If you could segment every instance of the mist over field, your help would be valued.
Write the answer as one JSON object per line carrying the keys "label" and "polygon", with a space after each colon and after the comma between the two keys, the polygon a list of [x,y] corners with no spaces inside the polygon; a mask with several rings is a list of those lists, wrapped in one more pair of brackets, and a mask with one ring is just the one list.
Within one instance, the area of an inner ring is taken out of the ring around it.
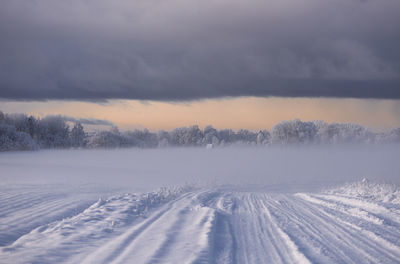
{"label": "mist over field", "polygon": [[[364,263],[365,253],[372,262],[383,260],[387,263],[396,263],[400,256],[399,233],[400,178],[399,145],[295,146],[254,146],[207,148],[200,147],[140,149],[76,149],[4,152],[0,153],[0,263],[132,263],[177,263],[189,257],[191,263],[308,263],[353,262]],[[336,248],[353,249],[344,255]]]}
{"label": "mist over field", "polygon": [[1,181],[1,186],[8,186],[16,184],[31,185],[56,185],[77,186],[92,189],[112,189],[130,191],[150,190],[155,188],[186,184],[209,185],[255,185],[259,187],[277,185],[284,185],[284,189],[294,186],[309,188],[354,181],[365,178],[396,183],[400,183],[400,164],[398,160],[400,149],[398,145],[373,146],[358,146],[323,146],[249,147],[230,147],[209,149],[203,148],[128,149],[100,150],[45,150],[37,152],[16,152],[0,153]]}
{"label": "mist over field", "polygon": [[[200,128],[196,125],[155,132],[144,129],[121,131],[106,120],[74,118],[59,115],[40,118],[23,114],[6,114],[0,113],[0,263],[88,263],[180,263],[184,260],[190,263],[397,263],[400,258],[400,162],[400,127],[378,133],[355,123],[328,123],[320,120],[304,121],[297,119],[277,123],[270,131],[264,130],[257,131],[224,129],[218,130],[211,126]],[[109,125],[109,130],[86,131],[83,125]]]}
{"label": "mist over field", "polygon": [[180,263],[184,260],[193,263],[363,263],[367,255],[368,262],[398,263],[400,256],[400,162],[400,127],[378,133],[355,123],[327,123],[323,121],[302,121],[298,119],[280,122],[270,129],[257,131],[224,129],[218,130],[210,126],[201,129],[197,126],[179,127],[169,131],[150,132],[146,129],[122,132],[115,126],[107,130],[85,131],[83,124],[105,124],[106,120],[72,119],[65,116],[48,116],[40,118],[23,114],[4,114],[0,113],[0,263],[121,263]]}

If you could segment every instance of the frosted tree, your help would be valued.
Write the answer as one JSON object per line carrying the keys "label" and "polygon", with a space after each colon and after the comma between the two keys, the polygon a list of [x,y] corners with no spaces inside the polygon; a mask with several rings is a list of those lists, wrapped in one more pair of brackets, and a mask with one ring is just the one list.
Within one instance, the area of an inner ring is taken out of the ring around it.
{"label": "frosted tree", "polygon": [[158,147],[166,147],[170,146],[170,134],[167,132],[163,130],[159,131],[158,130],[157,137]]}
{"label": "frosted tree", "polygon": [[1,110],[0,113],[0,124],[5,123],[5,115]]}
{"label": "frosted tree", "polygon": [[329,124],[325,122],[321,121],[313,121],[318,130],[317,135],[320,143],[329,144],[337,144],[360,143],[371,143],[375,142],[376,135],[364,127],[357,124],[351,123],[343,123],[341,124],[337,123],[333,123]]}
{"label": "frosted tree", "polygon": [[39,121],[35,118],[33,116],[29,116],[26,120],[27,125],[27,129],[28,129],[27,133],[29,133],[33,139],[37,139],[39,136]]}
{"label": "frosted tree", "polygon": [[64,148],[70,146],[69,133],[69,127],[61,116],[48,116],[40,121],[40,135],[39,139],[40,141],[40,145],[47,148]]}
{"label": "frosted tree", "polygon": [[213,144],[217,142],[217,140],[219,144],[218,133],[218,131],[210,125],[208,126],[206,126],[203,131],[204,138],[203,139],[203,145],[209,144]]}
{"label": "frosted tree", "polygon": [[192,146],[201,145],[203,141],[203,134],[201,130],[200,130],[198,126],[193,126],[189,127],[183,127],[177,128],[170,132],[170,141],[171,145],[176,146]]}
{"label": "frosted tree", "polygon": [[220,145],[220,140],[215,136],[213,136],[211,140],[211,142],[212,146],[216,146]]}
{"label": "frosted tree", "polygon": [[283,121],[274,126],[272,129],[271,142],[277,144],[297,144],[312,143],[316,138],[317,133],[317,129],[316,125],[312,122],[303,122],[297,119],[290,121]]}
{"label": "frosted tree", "polygon": [[256,140],[257,145],[266,145],[270,143],[270,139],[271,137],[270,133],[266,130],[262,130],[258,132]]}
{"label": "frosted tree", "polygon": [[116,148],[121,146],[121,139],[119,134],[114,133],[111,131],[96,131],[90,138],[87,145],[92,148]]}
{"label": "frosted tree", "polygon": [[152,133],[147,129],[143,129],[145,130],[137,130],[126,132],[124,135],[133,140],[137,141],[136,145],[140,145],[142,147],[151,147],[149,148],[157,147],[158,143],[157,134],[153,133]]}
{"label": "frosted tree", "polygon": [[236,138],[236,136],[235,132],[231,129],[223,129],[218,131],[218,136],[217,136],[220,141],[220,144],[224,144],[222,145],[229,144],[235,142]]}
{"label": "frosted tree", "polygon": [[86,144],[86,134],[82,125],[80,122],[76,122],[74,126],[71,130],[70,134],[71,142],[72,147],[84,147]]}
{"label": "frosted tree", "polygon": [[38,147],[36,143],[30,136],[30,135],[24,132],[17,131],[14,126],[5,124],[4,123],[0,123],[0,151],[17,150],[33,150],[38,148]]}
{"label": "frosted tree", "polygon": [[388,141],[391,142],[396,143],[400,143],[400,128],[396,128],[392,130],[388,133]]}
{"label": "frosted tree", "polygon": [[130,147],[143,147],[140,141],[131,135],[124,133],[120,132],[117,127],[113,127],[110,131],[97,131],[93,133],[88,142],[87,146],[91,148],[109,148]]}
{"label": "frosted tree", "polygon": [[266,130],[261,130],[256,133],[242,128],[236,132],[231,129],[218,130],[209,125],[202,130],[197,125],[177,128],[169,132],[165,131],[160,131],[153,133],[146,129],[123,132],[119,131],[117,127],[113,127],[108,131],[97,131],[86,135],[82,123],[76,122],[70,131],[66,122],[68,118],[60,116],[47,116],[42,119],[22,114],[6,114],[0,111],[0,150],[26,150],[35,149],[39,146],[43,148],[67,148],[71,146],[76,147],[108,148],[129,147],[141,147],[145,148],[152,147],[183,146],[205,146],[209,144],[216,146],[221,146],[237,144],[242,145],[299,144],[313,143],[328,144],[341,144],[358,143],[362,144],[383,143],[400,143],[400,127],[384,133],[374,133],[361,125],[350,123],[327,123],[323,121],[303,122],[297,119],[290,121],[282,121],[272,128],[271,133]]}
{"label": "frosted tree", "polygon": [[377,134],[375,142],[378,143],[400,143],[400,128],[396,128],[389,131],[389,132]]}
{"label": "frosted tree", "polygon": [[243,129],[240,129],[236,134],[236,139],[235,141],[241,144],[255,144],[257,140],[257,133],[255,133],[251,131]]}
{"label": "frosted tree", "polygon": [[16,139],[16,131],[14,126],[5,124],[3,123],[4,124],[0,124],[0,151],[14,150],[15,143]]}
{"label": "frosted tree", "polygon": [[197,125],[187,128],[183,136],[185,137],[183,139],[185,147],[186,146],[196,146],[201,145],[201,144],[203,140],[203,132],[201,131]]}

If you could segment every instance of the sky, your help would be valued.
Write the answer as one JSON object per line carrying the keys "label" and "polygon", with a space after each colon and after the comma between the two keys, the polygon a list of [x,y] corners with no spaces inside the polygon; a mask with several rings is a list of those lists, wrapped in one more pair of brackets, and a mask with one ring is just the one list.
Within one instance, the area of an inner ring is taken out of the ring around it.
{"label": "sky", "polygon": [[21,112],[38,115],[58,114],[81,118],[105,119],[124,128],[147,127],[154,130],[196,124],[203,126],[210,124],[220,128],[245,128],[255,130],[267,128],[282,120],[297,118],[305,120],[321,119],[330,122],[354,122],[377,129],[400,126],[399,110],[400,92],[400,21],[398,17],[400,1],[396,0],[250,0],[246,1],[232,0],[81,0],[62,1],[57,0],[1,0],[0,5],[0,110],[6,112]]}

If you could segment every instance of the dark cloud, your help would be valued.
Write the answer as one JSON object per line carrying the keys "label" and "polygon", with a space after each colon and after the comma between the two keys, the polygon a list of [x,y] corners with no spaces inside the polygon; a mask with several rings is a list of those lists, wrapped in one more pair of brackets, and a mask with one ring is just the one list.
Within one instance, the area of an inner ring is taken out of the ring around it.
{"label": "dark cloud", "polygon": [[89,125],[96,125],[111,126],[115,126],[113,123],[107,120],[90,118],[76,118],[68,116],[61,116],[61,117],[63,120],[71,122],[84,124]]}
{"label": "dark cloud", "polygon": [[400,98],[400,22],[398,18],[399,0],[374,1],[338,0],[329,1],[311,0],[237,0],[203,1],[163,0],[79,0],[65,1],[43,0],[30,1],[20,0],[1,0],[0,5],[0,97],[6,99],[29,100],[62,99],[92,100],[123,99],[166,100],[190,100],[230,96],[340,97],[369,98]]}
{"label": "dark cloud", "polygon": [[[90,125],[94,125],[111,126],[115,126],[113,123],[107,120],[90,118],[75,118],[70,116],[58,115],[47,115],[43,118],[46,119],[60,119],[66,122],[81,123],[81,124]],[[10,114],[13,115],[22,115],[23,117],[23,114]]]}

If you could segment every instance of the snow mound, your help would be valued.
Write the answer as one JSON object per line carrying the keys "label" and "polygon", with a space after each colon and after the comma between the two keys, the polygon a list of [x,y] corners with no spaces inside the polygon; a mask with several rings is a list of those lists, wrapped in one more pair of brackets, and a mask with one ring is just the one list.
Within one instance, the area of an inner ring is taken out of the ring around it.
{"label": "snow mound", "polygon": [[343,186],[325,191],[326,194],[339,195],[352,197],[376,202],[380,202],[396,204],[400,204],[400,186],[393,184],[372,182],[365,178],[360,181],[346,184]]}

